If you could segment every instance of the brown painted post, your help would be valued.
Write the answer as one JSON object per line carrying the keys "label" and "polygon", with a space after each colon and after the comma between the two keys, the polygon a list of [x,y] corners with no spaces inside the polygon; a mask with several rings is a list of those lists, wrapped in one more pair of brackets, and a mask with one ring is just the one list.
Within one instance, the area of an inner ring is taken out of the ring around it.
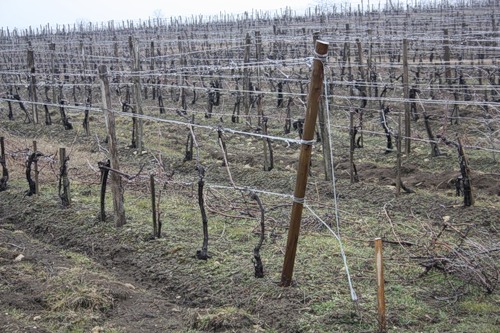
{"label": "brown painted post", "polygon": [[410,153],[411,122],[411,111],[409,99],[409,80],[408,57],[408,41],[405,37],[403,40],[403,91],[404,97],[405,117],[404,122],[405,120],[405,150],[407,158],[409,157]]}
{"label": "brown painted post", "polygon": [[375,241],[376,266],[377,286],[378,317],[379,328],[378,332],[382,333],[387,332],[386,323],[385,302],[384,279],[383,257],[382,248],[382,242],[381,238],[376,238]]}
{"label": "brown painted post", "polygon": [[322,57],[327,55],[329,43],[317,40],[315,47],[316,57],[313,63],[310,87],[304,126],[303,137],[304,142],[301,146],[293,203],[290,224],[288,232],[287,245],[281,277],[281,286],[290,286],[292,282],[293,271],[300,228],[303,205],[307,182],[312,146],[311,142],[313,141],[315,133],[315,128],[323,86],[324,70],[324,63],[317,57]]}
{"label": "brown painted post", "polygon": [[[109,76],[106,65],[99,65],[99,71],[101,82],[101,91],[103,103],[103,111],[106,123],[108,133],[108,137],[111,169],[119,171],[119,167],[118,150],[115,129],[115,117],[111,109],[111,95],[109,85]],[[123,189],[121,176],[118,173],[111,171],[111,185],[113,197],[113,204],[115,215],[115,224],[118,228],[125,224],[125,213],[124,206]]]}
{"label": "brown painted post", "polygon": [[33,153],[35,154],[35,158],[33,161],[34,176],[35,188],[35,194],[38,195],[39,193],[39,179],[38,162],[37,164],[38,157],[36,156],[37,152],[37,142],[35,141],[33,141]]}

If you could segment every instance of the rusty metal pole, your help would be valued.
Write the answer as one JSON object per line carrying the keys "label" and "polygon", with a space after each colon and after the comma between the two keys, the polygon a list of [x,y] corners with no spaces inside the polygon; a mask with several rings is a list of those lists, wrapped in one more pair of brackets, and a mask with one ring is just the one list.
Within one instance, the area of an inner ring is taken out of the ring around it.
{"label": "rusty metal pole", "polygon": [[308,176],[308,171],[312,149],[312,144],[315,133],[315,127],[319,108],[323,85],[324,71],[323,72],[324,65],[321,58],[327,55],[329,43],[317,39],[315,47],[316,56],[313,62],[312,68],[310,88],[308,98],[303,134],[303,142],[301,146],[294,196],[290,224],[288,232],[287,245],[281,279],[281,285],[286,287],[291,285],[299,233],[304,200]]}

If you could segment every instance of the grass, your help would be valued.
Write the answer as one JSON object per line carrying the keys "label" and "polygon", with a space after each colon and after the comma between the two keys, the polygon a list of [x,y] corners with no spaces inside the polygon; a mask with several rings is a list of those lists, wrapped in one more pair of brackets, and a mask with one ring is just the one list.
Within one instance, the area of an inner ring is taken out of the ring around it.
{"label": "grass", "polygon": [[[358,299],[357,306],[352,302],[338,242],[309,212],[304,211],[294,273],[295,283],[291,288],[281,288],[279,284],[289,220],[290,200],[261,194],[266,211],[266,239],[261,250],[265,273],[264,279],[254,279],[252,252],[258,240],[257,230],[259,211],[247,195],[234,190],[210,188],[212,184],[229,184],[226,168],[220,166],[221,156],[214,133],[196,129],[202,162],[208,166],[205,191],[207,201],[210,260],[201,262],[193,257],[202,244],[202,227],[196,192],[197,176],[193,162],[182,163],[186,131],[149,124],[145,139],[147,150],[143,155],[128,147],[130,118],[118,118],[121,165],[128,174],[135,174],[142,164],[146,164],[143,174],[132,182],[124,182],[127,223],[122,229],[113,228],[111,194],[107,198],[106,208],[108,219],[105,223],[98,220],[99,195],[98,174],[91,167],[106,156],[98,148],[96,139],[58,131],[37,134],[40,150],[53,153],[59,145],[75,142],[71,150],[70,169],[72,204],[71,209],[61,210],[55,187],[57,165],[47,160],[42,163],[42,191],[38,197],[25,198],[22,161],[16,161],[7,192],[0,194],[2,209],[12,208],[13,217],[0,220],[4,229],[24,228],[43,242],[53,242],[64,248],[62,255],[72,263],[52,277],[32,262],[21,262],[19,267],[23,275],[44,280],[46,285],[43,293],[46,304],[43,322],[51,331],[82,332],[98,326],[106,332],[115,332],[115,328],[106,326],[106,315],[126,294],[120,284],[102,284],[114,279],[105,272],[116,267],[131,271],[135,279],[145,281],[156,293],[180,306],[190,307],[185,332],[213,331],[302,332],[374,332],[377,327],[376,291],[373,239],[379,237],[392,241],[402,240],[414,244],[406,247],[384,243],[387,312],[390,332],[496,332],[500,320],[498,292],[487,296],[480,287],[467,285],[457,278],[434,271],[422,276],[423,269],[413,257],[426,256],[432,240],[442,227],[445,215],[453,225],[476,224],[476,228],[489,228],[493,238],[498,224],[498,197],[482,194],[474,207],[463,209],[459,198],[453,197],[453,190],[429,186],[416,187],[416,194],[396,196],[391,180],[379,184],[380,170],[393,171],[396,164],[396,154],[384,154],[385,140],[383,136],[364,135],[365,148],[355,150],[355,160],[362,175],[372,163],[377,169],[366,180],[350,185],[345,173],[341,173],[337,182],[343,244]],[[228,135],[227,140],[231,172],[236,184],[288,194],[293,192],[297,149],[275,142],[276,168],[270,172],[261,171],[259,149],[245,151],[247,147],[261,146],[259,142]],[[459,171],[455,148],[441,147],[448,157],[431,158],[429,144],[414,144],[410,157],[403,159],[403,168],[410,170],[402,178],[407,180],[414,170],[432,175],[449,171],[448,179],[453,178]],[[308,203],[325,222],[335,224],[332,199],[326,196],[329,183],[323,182],[319,148],[315,147],[313,168],[307,195]],[[147,177],[149,173],[158,174],[157,190],[162,189],[160,206],[164,237],[152,241],[146,240],[152,232],[150,198]],[[467,152],[472,167],[481,166],[481,173],[493,172],[497,166],[486,152],[471,150]],[[339,161],[347,161],[347,132],[339,132],[335,137]],[[156,161],[160,152],[167,173],[175,169],[174,182],[167,183]],[[28,130],[22,124],[6,122],[5,128],[11,133],[22,133]],[[105,137],[103,125],[96,120],[90,129],[101,138]],[[441,241],[445,244],[454,242],[453,235],[445,233]],[[16,142],[20,149],[26,146],[15,134],[8,138]],[[379,127],[377,117],[372,117],[367,123]],[[414,133],[426,136],[418,123]],[[200,119],[201,124],[210,124],[210,120]],[[22,310],[17,317],[26,318]]]}

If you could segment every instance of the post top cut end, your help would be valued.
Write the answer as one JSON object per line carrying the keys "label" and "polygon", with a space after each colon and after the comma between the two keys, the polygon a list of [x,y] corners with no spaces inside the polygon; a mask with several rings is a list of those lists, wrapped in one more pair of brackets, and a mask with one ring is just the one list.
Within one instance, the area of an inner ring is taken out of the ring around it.
{"label": "post top cut end", "polygon": [[321,40],[317,40],[316,42],[315,49],[316,53],[321,56],[327,54],[328,50],[329,43]]}

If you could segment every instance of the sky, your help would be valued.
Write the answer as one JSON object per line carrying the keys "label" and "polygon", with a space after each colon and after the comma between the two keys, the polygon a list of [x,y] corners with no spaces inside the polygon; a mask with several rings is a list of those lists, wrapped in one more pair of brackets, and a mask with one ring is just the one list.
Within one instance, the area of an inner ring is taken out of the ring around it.
{"label": "sky", "polygon": [[288,7],[301,15],[310,4],[316,0],[255,0],[249,1],[225,0],[122,0],[0,0],[0,27],[12,29],[17,28],[23,29],[29,27],[35,28],[49,24],[53,27],[57,24],[71,24],[84,21],[93,22],[101,22],[146,19],[153,17],[160,11],[163,17],[178,16],[190,17],[197,14],[212,15],[223,13],[233,13],[238,14],[247,11],[251,13],[252,9],[265,10],[275,10]]}

